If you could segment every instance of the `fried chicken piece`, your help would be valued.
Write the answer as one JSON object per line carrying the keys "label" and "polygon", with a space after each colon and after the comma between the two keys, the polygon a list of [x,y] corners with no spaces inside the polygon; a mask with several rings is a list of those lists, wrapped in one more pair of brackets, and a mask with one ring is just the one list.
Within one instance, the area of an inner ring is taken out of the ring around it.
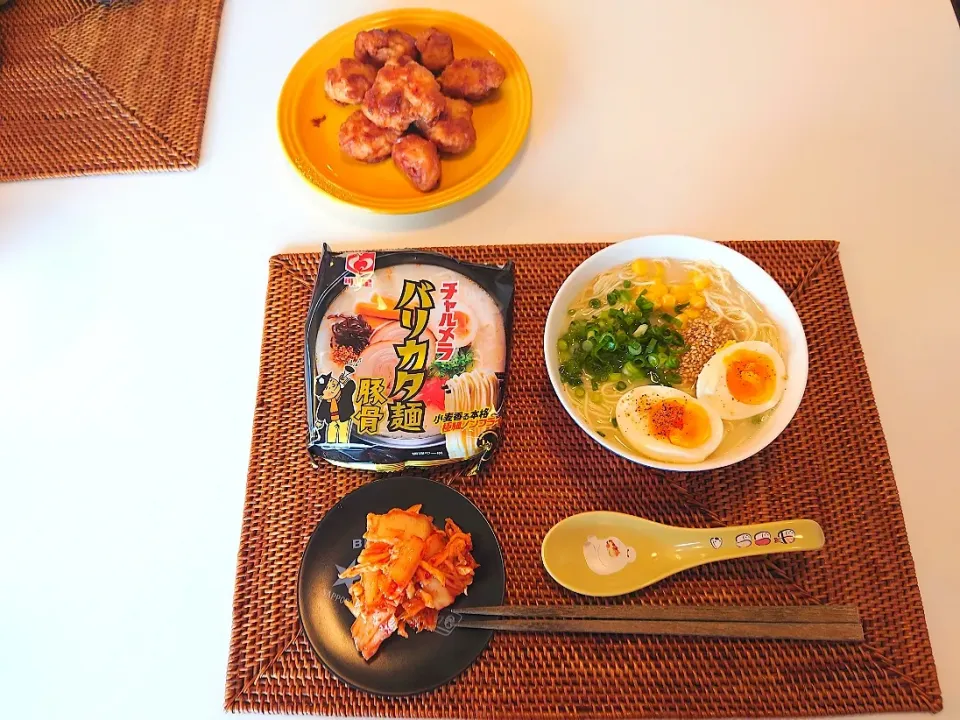
{"label": "fried chicken piece", "polygon": [[414,60],[418,59],[415,37],[397,29],[376,30],[362,31],[355,37],[354,53],[357,60],[373,65],[378,69],[391,60],[398,60],[405,56]]}
{"label": "fried chicken piece", "polygon": [[454,61],[444,69],[439,78],[439,83],[444,94],[450,97],[476,101],[484,99],[494,90],[500,87],[505,80],[506,72],[502,65],[493,58],[462,58]]}
{"label": "fried chicken piece", "polygon": [[372,65],[366,64],[352,58],[342,58],[337,66],[326,71],[325,84],[325,92],[330,99],[341,104],[356,104],[361,103],[365,94],[373,84],[377,71]]}
{"label": "fried chicken piece", "polygon": [[393,158],[396,165],[406,176],[417,189],[423,192],[428,192],[434,189],[439,185],[441,173],[440,161],[436,146],[431,142],[417,135],[410,135],[402,136],[395,144],[393,151]]}
{"label": "fried chicken piece", "polygon": [[412,123],[418,120],[428,123],[435,122],[444,108],[446,101],[435,78],[430,71],[414,61],[403,59],[397,62],[389,62],[379,71],[372,87],[366,93],[362,106],[363,113],[374,123],[382,127],[401,132],[405,131]]}
{"label": "fried chicken piece", "polygon": [[448,98],[444,110],[437,121],[431,124],[418,121],[417,126],[427,139],[436,144],[439,150],[451,154],[459,154],[467,151],[475,144],[477,135],[472,120],[473,108],[467,101]]}
{"label": "fried chicken piece", "polygon": [[416,46],[420,53],[420,62],[428,69],[435,73],[442,71],[446,66],[453,62],[454,58],[453,42],[450,35],[432,27],[419,33],[416,39]]}
{"label": "fried chicken piece", "polygon": [[341,127],[339,133],[339,143],[341,150],[353,158],[363,162],[374,163],[384,160],[392,154],[394,144],[400,136],[399,132],[379,127],[370,121],[361,111],[357,110],[348,117]]}

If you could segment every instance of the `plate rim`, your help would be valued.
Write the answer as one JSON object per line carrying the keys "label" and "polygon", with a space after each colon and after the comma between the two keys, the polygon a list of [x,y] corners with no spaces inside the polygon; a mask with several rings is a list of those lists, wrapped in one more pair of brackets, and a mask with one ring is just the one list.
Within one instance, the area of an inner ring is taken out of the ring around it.
{"label": "plate rim", "polygon": [[[480,191],[503,173],[520,153],[528,138],[532,119],[533,97],[529,74],[520,55],[505,38],[487,25],[456,11],[418,7],[386,9],[352,19],[327,32],[302,53],[287,73],[277,101],[277,131],[280,144],[288,161],[300,177],[312,188],[343,204],[384,215],[403,215],[427,212],[454,204]],[[304,166],[306,155],[298,151],[297,135],[292,127],[293,115],[292,108],[285,108],[284,99],[293,95],[292,81],[297,70],[315,48],[354,25],[381,26],[385,24],[405,22],[421,22],[425,25],[443,25],[444,18],[466,25],[468,30],[491,34],[510,52],[518,70],[515,74],[520,86],[519,120],[490,160],[460,183],[446,190],[426,193],[407,198],[386,199],[351,190],[340,185]]]}
{"label": "plate rim", "polygon": [[424,476],[407,475],[379,477],[361,484],[338,499],[336,503],[319,519],[302,551],[298,568],[296,594],[298,622],[313,655],[337,680],[358,691],[381,697],[410,697],[430,692],[456,679],[474,664],[477,660],[489,647],[495,631],[489,629],[487,639],[480,650],[465,667],[452,677],[427,687],[401,692],[385,692],[360,685],[344,677],[330,666],[315,645],[304,623],[303,597],[305,559],[325,520],[350,496],[373,485],[414,480],[427,482],[453,492],[472,506],[487,525],[493,540],[504,580],[500,590],[500,599],[497,604],[503,604],[506,594],[506,566],[502,546],[491,523],[484,512],[467,496],[451,486]]}

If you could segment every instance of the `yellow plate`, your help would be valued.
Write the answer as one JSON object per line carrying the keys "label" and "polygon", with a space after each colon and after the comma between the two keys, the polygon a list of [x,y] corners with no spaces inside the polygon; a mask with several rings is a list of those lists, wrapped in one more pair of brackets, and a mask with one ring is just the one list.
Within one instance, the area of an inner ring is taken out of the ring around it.
{"label": "yellow plate", "polygon": [[[456,13],[426,9],[398,9],[369,15],[344,24],[321,39],[302,56],[287,77],[279,100],[278,125],[281,141],[292,164],[311,184],[339,200],[377,212],[397,214],[424,212],[445,206],[475,193],[505,169],[519,150],[528,131],[532,109],[532,93],[528,74],[518,55],[504,39],[484,25]],[[353,160],[340,151],[338,137],[339,126],[358,106],[341,106],[328,99],[324,92],[324,72],[345,57],[353,57],[354,36],[362,30],[395,27],[412,34],[433,25],[452,36],[456,58],[491,54],[506,68],[506,81],[490,99],[475,105],[473,118],[477,133],[476,147],[463,155],[443,158],[440,188],[429,193],[416,191],[390,160],[372,165]]]}

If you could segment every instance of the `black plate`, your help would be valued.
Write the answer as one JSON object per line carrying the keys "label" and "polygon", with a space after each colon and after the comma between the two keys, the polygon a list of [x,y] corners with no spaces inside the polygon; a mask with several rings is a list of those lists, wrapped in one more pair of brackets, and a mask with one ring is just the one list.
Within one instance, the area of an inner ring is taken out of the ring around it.
{"label": "black plate", "polygon": [[[456,608],[502,604],[504,598],[505,574],[501,550],[491,527],[479,510],[464,496],[449,487],[423,478],[391,477],[368,483],[346,496],[323,517],[309,540],[302,559],[298,583],[299,614],[308,640],[324,665],[347,684],[370,693],[395,696],[416,694],[433,689],[453,679],[469,666],[489,643],[493,631],[457,628]],[[473,536],[474,556],[479,565],[467,596],[459,596],[453,606],[440,614],[437,632],[411,633],[407,640],[396,635],[386,640],[376,655],[367,663],[356,649],[349,631],[354,618],[342,603],[348,596],[348,581],[338,580],[339,572],[353,563],[361,550],[367,512],[384,513],[393,508],[405,508],[418,503],[423,503],[422,513],[434,517],[434,524],[441,528],[448,517]]]}

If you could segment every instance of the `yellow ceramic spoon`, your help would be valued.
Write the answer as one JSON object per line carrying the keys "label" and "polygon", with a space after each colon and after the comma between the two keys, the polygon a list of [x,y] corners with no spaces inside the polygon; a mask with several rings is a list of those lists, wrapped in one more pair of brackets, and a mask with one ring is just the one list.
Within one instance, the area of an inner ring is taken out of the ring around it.
{"label": "yellow ceramic spoon", "polygon": [[824,543],[823,531],[816,522],[809,520],[792,520],[722,528],[683,528],[664,525],[626,514],[600,511],[579,514],[564,519],[549,531],[542,544],[542,560],[548,572],[561,585],[580,594],[595,596],[611,596],[629,593],[657,582],[670,575],[702,564],[741,557],[821,549]]}

